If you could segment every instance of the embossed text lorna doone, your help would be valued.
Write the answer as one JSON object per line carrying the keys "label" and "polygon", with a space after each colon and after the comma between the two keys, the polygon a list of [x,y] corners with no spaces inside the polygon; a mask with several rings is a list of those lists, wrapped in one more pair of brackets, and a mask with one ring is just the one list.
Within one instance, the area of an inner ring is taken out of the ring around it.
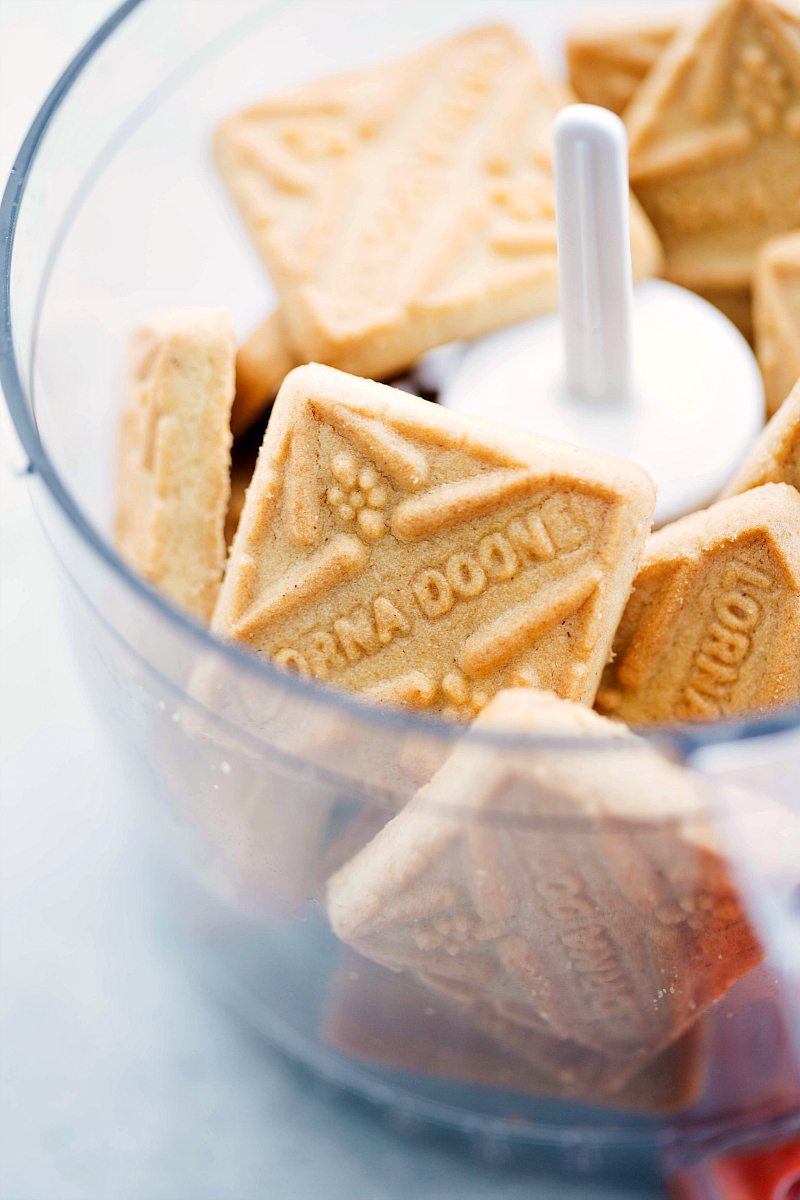
{"label": "embossed text lorna doone", "polygon": [[742,669],[752,649],[754,636],[763,614],[763,600],[773,589],[773,582],[768,575],[741,560],[735,559],[726,565],[721,577],[721,592],[712,602],[712,618],[693,658],[683,697],[687,715],[715,718],[723,715],[724,707],[740,678]]}
{"label": "embossed text lorna doone", "polygon": [[454,158],[464,153],[465,133],[489,107],[492,89],[499,76],[500,69],[509,59],[508,47],[502,45],[468,47],[450,68],[450,78],[445,80],[445,93],[432,113],[428,112],[426,126],[421,136],[416,138],[402,170],[392,177],[392,186],[380,194],[380,202],[363,229],[360,247],[361,253],[347,273],[347,292],[365,303],[374,297],[384,298],[388,269],[396,270],[412,240],[418,236],[428,214],[441,192],[444,171],[451,169]]}
{"label": "embossed text lorna doone", "polygon": [[574,553],[586,544],[587,530],[574,511],[567,512],[555,497],[509,521],[503,530],[486,533],[471,551],[455,551],[439,567],[421,569],[411,578],[405,606],[382,594],[334,620],[328,629],[316,629],[305,635],[299,647],[283,646],[273,656],[278,664],[301,675],[325,681],[366,656],[374,655],[396,638],[411,633],[415,616],[434,621],[444,616],[458,603],[478,597],[489,588],[513,579],[522,568]]}
{"label": "embossed text lorna doone", "polygon": [[583,883],[579,876],[566,873],[562,877],[537,882],[535,887],[548,915],[560,929],[558,943],[577,979],[591,1018],[607,1024],[615,1022],[615,1036],[632,1041],[642,1032],[643,1015],[627,973],[620,959],[609,931],[598,918],[597,905],[585,895]]}

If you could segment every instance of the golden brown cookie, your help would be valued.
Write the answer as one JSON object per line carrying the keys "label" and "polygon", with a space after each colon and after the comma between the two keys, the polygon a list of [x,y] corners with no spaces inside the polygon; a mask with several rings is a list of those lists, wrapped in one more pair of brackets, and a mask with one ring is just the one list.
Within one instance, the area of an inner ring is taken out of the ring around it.
{"label": "golden brown cookie", "polygon": [[763,375],[768,413],[776,412],[800,376],[800,230],[791,234],[771,240],[763,245],[757,257],[753,291],[753,306],[757,354]]}
{"label": "golden brown cookie", "polygon": [[235,342],[229,313],[221,309],[186,309],[156,315],[136,332],[131,342],[128,395],[122,419],[120,439],[116,538],[121,554],[174,601],[201,620],[209,620],[218,594],[225,558],[224,525],[230,490],[230,415],[233,398]]}
{"label": "golden brown cookie", "polygon": [[425,709],[458,719],[471,719],[500,687],[533,682],[591,704],[650,524],[654,495],[650,479],[636,466],[454,413],[400,391],[314,364],[295,369],[286,379],[277,400],[245,504],[213,622],[215,632],[304,676],[361,693],[374,702]]}
{"label": "golden brown cookie", "polygon": [[793,0],[718,0],[685,26],[661,56],[626,113],[630,142],[630,164],[632,185],[664,243],[667,277],[700,292],[728,292],[740,295],[750,287],[757,248],[767,238],[796,227],[800,221],[800,10]]}
{"label": "golden brown cookie", "polygon": [[[611,1094],[696,1021],[706,1008],[760,960],[761,953],[704,816],[703,798],[694,775],[670,763],[619,724],[546,692],[517,689],[500,693],[475,723],[475,731],[541,737],[542,749],[498,749],[467,737],[428,785],[328,882],[327,909],[334,933],[365,956],[393,970],[408,971],[429,988],[480,1014],[480,1028],[536,1065],[547,1062],[546,1039],[560,1041],[550,1065],[559,1078],[566,1045],[584,1046],[617,1066],[602,1082]],[[563,742],[547,750],[547,738]]]}
{"label": "golden brown cookie", "polygon": [[726,495],[733,495],[770,482],[790,484],[800,492],[800,379],[776,414],[772,418],[755,444],[740,470],[726,490]]}
{"label": "golden brown cookie", "polygon": [[[702,1020],[622,1087],[618,1086],[619,1061],[576,1044],[525,1032],[526,1054],[522,1056],[502,1043],[494,1043],[482,1013],[434,994],[409,974],[389,971],[354,953],[345,953],[326,1003],[325,1040],[336,1051],[385,1068],[446,1079],[456,1084],[476,1085],[533,1095],[555,1096],[648,1113],[675,1112],[694,1102],[703,1084],[706,1066],[706,1032]],[[533,1064],[539,1050],[541,1065]]]}
{"label": "golden brown cookie", "polygon": [[727,718],[800,701],[800,494],[785,483],[770,483],[725,500],[667,526],[651,536],[614,643],[614,662],[607,668],[598,697],[598,708],[631,724]]}
{"label": "golden brown cookie", "polygon": [[584,16],[568,33],[566,46],[570,85],[583,102],[599,105],[621,114],[648,73],[688,16],[689,10],[664,9],[651,11]]}
{"label": "golden brown cookie", "polygon": [[[493,25],[450,39],[395,62],[311,84],[294,93],[268,100],[224,121],[216,137],[216,160],[277,289],[281,310],[242,349],[241,419],[271,399],[284,359],[322,362],[369,378],[386,379],[403,371],[428,349],[450,340],[469,338],[554,308],[557,296],[556,240],[550,142],[551,118],[571,96],[544,75],[525,44],[507,28]],[[634,205],[632,225],[634,265],[639,277],[659,272],[661,247],[639,208]],[[281,325],[286,333],[285,350],[275,346],[274,334]]]}

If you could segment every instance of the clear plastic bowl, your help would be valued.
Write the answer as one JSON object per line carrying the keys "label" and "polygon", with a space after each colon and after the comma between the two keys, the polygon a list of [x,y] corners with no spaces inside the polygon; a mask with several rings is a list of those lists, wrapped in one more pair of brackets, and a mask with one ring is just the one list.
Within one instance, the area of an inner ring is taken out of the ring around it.
{"label": "clear plastic bowl", "polygon": [[[688,765],[767,950],[766,962],[730,988],[685,1037],[619,1090],[598,1082],[587,1047],[569,1050],[577,1064],[567,1080],[557,1045],[535,1062],[517,1039],[511,1048],[442,997],[357,955],[333,937],[321,902],[326,878],[407,802],[464,731],[456,726],[376,709],[292,677],[220,643],[169,605],[118,559],[109,536],[125,338],[142,314],[171,305],[227,304],[243,336],[272,305],[271,288],[211,164],[210,141],[217,120],[249,101],[304,80],[395,55],[450,31],[507,16],[557,68],[562,30],[587,4],[459,1],[292,0],[171,0],[168,5],[128,0],[95,35],[57,83],[24,141],[3,199],[2,381],[30,467],[31,493],[59,563],[77,656],[119,749],[120,771],[135,771],[143,801],[150,800],[156,841],[168,864],[172,896],[195,961],[257,1029],[315,1070],[400,1115],[484,1139],[522,1145],[552,1164],[586,1158],[599,1172],[613,1164],[633,1172],[800,1129],[800,1064],[791,1040],[800,974],[800,904],[787,863],[768,869],[753,848],[753,822],[769,804],[800,805],[800,711],[777,714],[769,721],[675,729],[652,737],[653,752]],[[579,868],[605,853],[601,821],[530,818],[526,810],[502,818],[500,837],[559,838]],[[500,734],[473,739],[484,761],[535,763],[554,745]],[[561,762],[591,771],[598,749],[579,738],[556,746]],[[673,814],[666,811],[650,832],[668,837]]]}

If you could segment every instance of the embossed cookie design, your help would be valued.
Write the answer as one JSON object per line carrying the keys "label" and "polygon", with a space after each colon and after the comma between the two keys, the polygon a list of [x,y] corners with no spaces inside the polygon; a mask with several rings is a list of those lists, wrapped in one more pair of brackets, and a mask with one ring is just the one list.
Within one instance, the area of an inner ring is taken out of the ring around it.
{"label": "embossed cookie design", "polygon": [[770,483],[730,498],[661,529],[650,538],[614,643],[614,660],[607,669],[597,700],[598,709],[632,723],[720,719],[800,701],[800,493],[785,483]]}
{"label": "embossed cookie design", "polygon": [[591,704],[650,524],[654,498],[651,480],[636,466],[455,414],[400,391],[314,364],[293,370],[280,391],[248,493],[213,622],[214,631],[305,677],[358,692],[375,701],[427,709],[454,719],[471,720],[501,686],[533,683]]}
{"label": "embossed cookie design", "polygon": [[800,492],[800,379],[793,390],[766,427],[756,442],[742,467],[727,489],[727,495],[734,495],[769,482],[788,483]]}
{"label": "embossed cookie design", "polygon": [[630,172],[634,189],[664,242],[667,276],[678,283],[704,293],[740,295],[749,291],[757,248],[767,238],[788,231],[800,224],[800,10],[794,0],[721,0],[683,28],[658,61],[626,112],[630,143]]}
{"label": "embossed cookie design", "polygon": [[800,376],[800,231],[769,241],[763,245],[756,261],[753,295],[753,308],[757,354],[764,380],[768,413],[776,412]]}
{"label": "embossed cookie design", "polygon": [[669,763],[621,725],[548,693],[520,689],[499,694],[478,720],[477,729],[583,739],[578,750],[504,751],[465,739],[429,784],[328,882],[327,909],[334,933],[362,954],[392,970],[404,971],[479,1017],[490,1036],[556,1076],[580,1066],[580,1047],[606,1058],[605,1088],[613,1092],[691,1025],[730,984],[760,961],[761,953],[707,825],[693,775]]}
{"label": "embossed cookie design", "polygon": [[340,1053],[387,1068],[537,1095],[557,1096],[599,1102],[640,1112],[674,1112],[695,1101],[703,1083],[707,1052],[703,1021],[697,1024],[625,1085],[619,1085],[620,1059],[559,1039],[520,1029],[525,1052],[520,1055],[509,1041],[504,1024],[499,1042],[492,1041],[493,1011],[476,1003],[450,1002],[440,993],[435,994],[408,972],[386,971],[353,952],[344,954],[325,1004],[325,1041]]}
{"label": "embossed cookie design", "polygon": [[[276,286],[281,306],[240,350],[234,423],[236,432],[270,401],[289,365],[318,361],[377,380],[400,373],[430,348],[451,340],[471,337],[556,307],[557,294],[556,238],[550,144],[551,119],[570,96],[545,76],[526,46],[507,28],[492,26],[456,37],[395,62],[309,85],[291,94],[268,100],[224,121],[216,137],[216,161]],[[657,273],[661,264],[660,246],[639,207],[633,206],[634,265],[640,276]]]}
{"label": "embossed cookie design", "polygon": [[154,317],[137,331],[131,342],[128,395],[121,423],[116,538],[121,554],[169,597],[201,620],[209,621],[219,590],[226,553],[224,530],[230,490],[230,415],[234,392],[235,339],[229,314],[221,309],[174,310]]}
{"label": "embossed cookie design", "polygon": [[684,11],[673,8],[659,12],[649,11],[626,14],[606,14],[585,17],[569,31],[566,44],[570,83],[577,96],[584,102],[599,105],[621,114],[664,49],[674,37],[689,14],[688,8]]}

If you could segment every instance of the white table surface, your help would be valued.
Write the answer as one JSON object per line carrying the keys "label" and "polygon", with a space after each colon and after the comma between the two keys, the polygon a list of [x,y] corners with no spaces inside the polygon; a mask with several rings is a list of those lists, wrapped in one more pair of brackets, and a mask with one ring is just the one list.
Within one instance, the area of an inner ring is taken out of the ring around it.
{"label": "white table surface", "polygon": [[[211,1001],[171,958],[167,936],[135,850],[135,822],[114,760],[76,678],[60,620],[57,589],[23,479],[13,473],[20,454],[4,411],[0,419],[0,991],[0,1197],[4,1200],[370,1200],[474,1198],[597,1200],[623,1195],[588,1182],[559,1190],[511,1167],[501,1172],[385,1128],[373,1115],[350,1107],[254,1040]],[[107,0],[0,0],[0,170],[4,179],[28,122],[59,70],[110,8]]]}

